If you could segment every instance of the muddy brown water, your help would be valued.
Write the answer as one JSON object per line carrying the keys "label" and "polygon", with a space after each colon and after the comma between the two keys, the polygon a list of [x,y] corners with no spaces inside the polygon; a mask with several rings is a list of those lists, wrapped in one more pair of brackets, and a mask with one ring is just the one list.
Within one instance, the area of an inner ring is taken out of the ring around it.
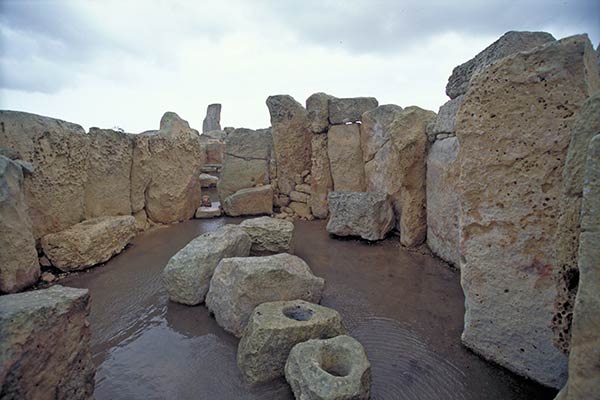
{"label": "muddy brown water", "polygon": [[[305,260],[316,274],[327,281],[321,304],[337,309],[342,315],[351,335],[364,345],[372,366],[373,377],[372,396],[373,400],[424,399],[551,399],[557,393],[482,360],[460,344],[464,308],[458,273],[432,257],[403,249],[394,237],[375,244],[354,240],[340,240],[329,237],[323,221],[296,222],[296,254]],[[221,218],[209,220],[193,220],[148,232],[138,236],[127,249],[104,265],[64,280],[61,284],[89,289],[92,299],[90,320],[93,331],[93,358],[97,367],[95,399],[294,399],[284,379],[251,390],[245,386],[236,365],[236,351],[238,340],[221,329],[204,306],[189,307],[170,302],[160,282],[160,275],[169,258],[196,236],[215,229],[227,223],[239,223],[240,219]]]}

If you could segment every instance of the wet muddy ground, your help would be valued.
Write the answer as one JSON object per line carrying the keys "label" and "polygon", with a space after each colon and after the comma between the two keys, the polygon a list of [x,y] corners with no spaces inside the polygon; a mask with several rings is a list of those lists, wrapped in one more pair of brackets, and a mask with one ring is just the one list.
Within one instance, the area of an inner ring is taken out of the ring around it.
{"label": "wet muddy ground", "polygon": [[[327,284],[321,304],[337,309],[341,314],[351,334],[364,345],[373,368],[372,399],[553,399],[555,392],[512,374],[481,359],[460,345],[464,308],[458,273],[432,257],[402,249],[394,237],[374,245],[356,240],[339,240],[328,237],[324,221],[296,222],[296,254],[306,261],[316,275],[325,278]],[[227,223],[239,223],[240,219],[219,218],[211,220],[193,220],[148,232],[137,237],[129,248],[105,265],[61,281],[63,285],[89,288],[92,300],[90,321],[93,329],[93,358],[97,366],[95,399],[294,399],[284,379],[250,390],[244,386],[236,365],[236,349],[238,340],[221,329],[204,306],[190,307],[169,302],[160,280],[160,275],[169,258],[196,236]]]}

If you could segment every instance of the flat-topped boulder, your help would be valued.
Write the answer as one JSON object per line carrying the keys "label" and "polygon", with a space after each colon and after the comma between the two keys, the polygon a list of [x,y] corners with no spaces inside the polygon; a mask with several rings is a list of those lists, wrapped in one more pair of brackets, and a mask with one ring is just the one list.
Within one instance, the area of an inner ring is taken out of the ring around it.
{"label": "flat-topped boulder", "polygon": [[49,288],[22,293],[0,296],[0,386],[3,399],[91,399],[93,395],[95,368],[91,355],[91,329],[87,319],[90,310],[88,290],[71,288],[56,285]]}
{"label": "flat-topped boulder", "polygon": [[268,217],[258,217],[260,218],[249,219],[242,222],[240,226],[250,236],[252,243],[251,251],[254,253],[265,253],[263,252],[278,253],[285,252],[293,254],[293,244],[294,226],[292,222]]}
{"label": "flat-topped boulder", "polygon": [[84,269],[107,261],[115,255],[121,252],[137,233],[136,219],[132,216],[121,216],[109,217],[100,217],[84,221],[60,232],[46,235],[40,240],[44,253],[51,261],[54,266],[66,272]]}
{"label": "flat-topped boulder", "polygon": [[222,211],[218,202],[214,202],[210,207],[208,206],[201,206],[197,209],[194,217],[197,219],[208,219],[222,216]]}
{"label": "flat-topped boulder", "polygon": [[272,301],[300,299],[315,303],[319,303],[325,281],[321,278],[314,276],[308,265],[299,257],[284,253],[271,256],[259,257],[245,257],[225,258],[218,265],[211,280],[209,292],[206,297],[206,305],[215,316],[217,323],[227,331],[240,338],[253,309],[259,304]]}
{"label": "flat-topped boulder", "polygon": [[339,236],[358,236],[364,239],[373,241],[383,239],[386,235],[394,226],[395,218],[391,203],[390,198],[386,193],[380,192],[331,192],[328,197],[328,201],[331,215],[326,229],[330,233]]}
{"label": "flat-topped boulder", "polygon": [[273,190],[271,185],[266,185],[250,188],[242,189],[225,198],[221,205],[227,215],[234,216],[272,214],[273,212]]}
{"label": "flat-topped boulder", "polygon": [[297,344],[310,339],[321,339],[334,337],[346,333],[340,314],[333,309],[306,302],[302,300],[267,302],[257,306],[250,317],[242,338],[238,346],[237,363],[246,381],[251,384],[266,382],[284,375],[284,369],[290,350]]}
{"label": "flat-topped boulder", "polygon": [[171,301],[189,305],[197,305],[204,301],[205,296],[208,291],[210,282],[216,267],[223,258],[230,257],[243,257],[249,255],[251,244],[250,238],[243,229],[236,225],[226,225],[214,231],[203,234],[193,240],[171,258],[164,269],[162,279],[167,290]]}
{"label": "flat-topped boulder", "polygon": [[329,107],[329,120],[331,124],[345,124],[345,123],[361,121],[362,114],[378,106],[378,100],[372,97],[356,97],[354,98],[331,98],[328,103]]}
{"label": "flat-topped boulder", "polygon": [[217,184],[219,179],[215,176],[203,173],[199,175],[199,179],[201,188],[205,188],[216,187]]}

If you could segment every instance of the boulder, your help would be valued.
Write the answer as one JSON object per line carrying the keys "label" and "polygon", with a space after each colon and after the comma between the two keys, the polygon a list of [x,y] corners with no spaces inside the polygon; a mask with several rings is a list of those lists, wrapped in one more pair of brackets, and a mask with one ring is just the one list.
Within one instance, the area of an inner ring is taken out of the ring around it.
{"label": "boulder", "polygon": [[250,236],[252,243],[252,253],[261,253],[265,252],[278,253],[285,252],[293,254],[293,242],[294,226],[292,222],[282,220],[269,217],[258,217],[260,218],[249,219],[242,222],[239,226]]}
{"label": "boulder", "polygon": [[219,165],[223,163],[225,150],[225,145],[224,140],[220,140],[208,138],[203,141],[201,139],[201,147],[204,153],[205,162],[208,164],[214,164]]}
{"label": "boulder", "polygon": [[373,241],[383,239],[386,235],[394,226],[394,214],[389,196],[385,193],[381,192],[330,192],[328,199],[331,215],[326,229],[330,233],[339,236],[359,236],[364,239]]}
{"label": "boulder", "polygon": [[455,67],[448,81],[446,88],[446,94],[452,99],[467,93],[471,79],[474,76],[496,61],[512,54],[529,50],[547,43],[555,41],[554,37],[550,34],[545,32],[509,31],[473,58],[465,63]]}
{"label": "boulder", "polygon": [[274,150],[277,163],[277,173],[279,192],[288,195],[295,188],[295,175],[310,169],[311,149],[311,140],[312,134],[309,128],[309,123],[306,109],[289,95],[269,96],[266,103],[270,113],[272,127]]}
{"label": "boulder", "polygon": [[267,382],[276,378],[284,376],[284,370],[290,351],[296,344],[304,342],[310,339],[323,339],[345,334],[346,330],[343,325],[340,314],[335,310],[300,300],[264,302],[255,308],[250,317],[242,338],[238,345],[237,364],[245,379],[251,385]]}
{"label": "boulder", "polygon": [[208,219],[222,216],[222,212],[220,207],[217,202],[217,204],[216,205],[212,205],[209,207],[204,207],[202,206],[197,209],[195,214],[195,218],[198,219]]}
{"label": "boulder", "polygon": [[[290,200],[293,202],[308,203],[309,200],[311,195],[297,191],[292,191],[289,196]],[[299,186],[301,185],[296,185]]]}
{"label": "boulder", "polygon": [[473,77],[457,116],[456,132],[460,145],[458,160],[460,168],[460,218],[461,282],[465,295],[466,314],[462,339],[464,344],[486,358],[548,386],[560,388],[566,381],[566,357],[553,343],[552,321],[557,293],[555,279],[558,267],[554,254],[556,230],[573,230],[573,226],[559,225],[556,216],[559,211],[565,161],[574,117],[586,98],[600,89],[595,53],[586,35],[580,35],[567,38],[501,59]]}
{"label": "boulder", "polygon": [[0,386],[3,399],[91,399],[93,395],[95,368],[91,355],[91,334],[90,325],[87,319],[90,310],[88,290],[63,287],[56,284],[50,288],[0,297]]}
{"label": "boulder", "polygon": [[35,171],[25,179],[25,196],[33,228],[33,233],[36,240],[49,233],[60,231],[81,221],[85,215],[84,189],[87,179],[87,167],[89,152],[89,138],[81,126],[60,120],[23,112],[9,111],[0,111],[0,124],[4,127],[0,132],[0,146],[17,152],[23,160],[29,162],[35,167]]}
{"label": "boulder", "polygon": [[32,231],[32,225],[27,210],[24,192],[24,179],[21,166],[4,156],[0,156],[0,285],[0,293],[11,293],[19,291],[35,283],[40,275],[40,268],[37,255],[36,244]]}
{"label": "boulder", "polygon": [[108,129],[91,128],[89,134],[89,148],[87,168],[87,179],[84,187],[85,203],[85,218],[88,219],[103,216],[132,215],[131,198],[131,171],[133,151],[133,141],[130,135],[125,133]]}
{"label": "boulder", "polygon": [[431,128],[428,132],[429,140],[431,142],[435,141],[438,135],[455,135],[455,123],[456,115],[464,97],[464,95],[459,96],[450,100],[441,106]]}
{"label": "boulder", "polygon": [[456,136],[442,140],[438,140],[432,144],[427,157],[426,199],[427,209],[427,243],[432,252],[455,267],[460,267],[459,234],[459,224],[460,203],[458,189],[460,170],[457,160],[459,149],[459,144]]}
{"label": "boulder", "polygon": [[310,185],[310,197],[308,203],[312,214],[317,218],[327,218],[329,212],[328,208],[327,197],[328,193],[333,189],[333,180],[331,175],[330,162],[327,150],[327,146],[328,138],[326,134],[313,134],[311,141],[311,162]]}
{"label": "boulder", "polygon": [[215,103],[217,104],[212,104],[208,105],[207,109],[206,116],[203,121],[202,133],[217,130],[221,130],[220,121],[221,108],[222,108],[221,104]]}
{"label": "boulder", "polygon": [[371,367],[363,347],[357,340],[345,335],[327,339],[316,339],[297,344],[291,351],[285,366],[285,376],[293,391],[295,398],[309,400],[368,400],[370,394],[371,378]]}
{"label": "boulder", "polygon": [[289,203],[289,208],[293,210],[294,213],[300,217],[304,218],[308,218],[307,219],[311,217],[311,212],[310,208],[307,203],[293,201]]}
{"label": "boulder", "polygon": [[329,105],[328,103],[330,99],[334,99],[334,97],[325,93],[319,92],[320,93],[315,93],[306,99],[306,108],[308,115],[309,128],[314,133],[321,133],[326,132],[329,126]]}
{"label": "boulder", "polygon": [[136,234],[137,230],[136,219],[132,216],[119,216],[109,217],[100,217],[84,221],[63,231],[46,235],[40,240],[44,253],[51,261],[54,266],[66,272],[81,270],[107,261],[116,254],[120,253]]}
{"label": "boulder", "polygon": [[373,109],[378,106],[378,101],[372,97],[356,97],[354,98],[333,98],[329,99],[329,122],[332,124],[342,124],[361,121],[361,117],[365,112]]}
{"label": "boulder", "polygon": [[337,125],[333,126],[329,129],[327,141],[327,146],[334,191],[347,191],[360,192],[365,190],[365,176],[360,139],[360,133],[359,124],[349,124],[347,125]]}
{"label": "boulder", "polygon": [[190,242],[170,259],[163,272],[162,279],[169,295],[169,300],[188,305],[196,305],[202,303],[208,291],[210,282],[216,267],[223,258],[232,257],[244,257],[249,255],[251,246],[250,238],[243,229],[236,225],[226,225],[214,231],[202,234]]}
{"label": "boulder", "polygon": [[285,253],[261,257],[240,257],[223,259],[216,268],[210,283],[210,288],[206,298],[206,305],[215,316],[217,323],[227,331],[240,338],[253,309],[258,305],[267,302],[285,300],[305,300],[310,302],[319,303],[325,282],[323,279],[313,275],[307,264],[301,258]]}
{"label": "boulder", "polygon": [[232,216],[252,215],[271,214],[273,213],[273,191],[271,185],[266,185],[252,188],[242,189],[227,197],[222,204],[223,209],[227,215]]}
{"label": "boulder", "polygon": [[215,176],[203,173],[199,175],[199,180],[201,188],[205,188],[216,187],[217,184],[219,179]]}
{"label": "boulder", "polygon": [[170,138],[198,139],[199,135],[198,131],[190,127],[189,123],[173,112],[165,112],[160,121],[160,129],[154,132],[155,135]]}

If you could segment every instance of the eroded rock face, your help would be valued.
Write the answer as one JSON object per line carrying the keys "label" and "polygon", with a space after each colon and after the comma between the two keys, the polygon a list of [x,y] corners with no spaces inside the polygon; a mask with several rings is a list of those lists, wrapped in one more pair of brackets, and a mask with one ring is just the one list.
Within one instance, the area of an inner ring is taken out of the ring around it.
{"label": "eroded rock face", "polygon": [[277,173],[279,192],[288,195],[295,188],[295,176],[306,170],[310,170],[311,144],[312,134],[309,127],[308,113],[304,107],[289,95],[269,96],[266,103],[270,113],[272,127],[274,150],[277,163]]}
{"label": "eroded rock face", "polygon": [[36,170],[25,179],[25,196],[33,228],[34,237],[38,239],[46,234],[59,231],[79,222],[84,218],[85,209],[84,198],[84,187],[87,180],[87,168],[89,149],[89,139],[81,126],[60,120],[22,112],[10,111],[0,111],[0,122],[4,128],[0,132],[0,146],[16,151],[22,159],[32,164]]}
{"label": "eroded rock face", "polygon": [[260,218],[249,219],[242,222],[239,226],[250,236],[252,243],[252,252],[260,254],[266,252],[277,253],[286,252],[292,254],[294,249],[293,242],[294,226],[292,222],[268,217],[258,217]]}
{"label": "eroded rock face", "polygon": [[455,123],[456,115],[464,97],[464,95],[459,96],[450,100],[441,106],[429,132],[428,130],[429,139],[432,143],[438,136],[449,135],[455,135]]}
{"label": "eroded rock face", "polygon": [[84,269],[107,261],[116,254],[120,253],[136,234],[137,230],[136,219],[132,216],[113,216],[90,219],[75,225],[63,231],[44,236],[40,241],[45,254],[52,262],[54,266],[66,272]]}
{"label": "eroded rock face", "polygon": [[196,305],[202,303],[208,291],[210,282],[216,267],[223,258],[232,257],[244,257],[250,255],[251,241],[247,233],[237,225],[225,225],[217,230],[200,235],[189,243],[169,260],[163,272],[162,280],[169,294],[169,300],[188,305]]}
{"label": "eroded rock face", "polygon": [[329,99],[329,120],[331,124],[345,124],[345,123],[361,121],[362,114],[377,107],[379,102],[373,97],[356,97],[354,98],[335,98]]}
{"label": "eroded rock face", "polygon": [[21,166],[4,156],[0,156],[0,285],[0,293],[12,293],[23,289],[35,283],[40,275],[40,269],[32,229],[31,221],[27,212],[24,191],[24,179]]}
{"label": "eroded rock face", "polygon": [[344,400],[348,399],[363,400],[369,400],[371,381],[371,367],[363,347],[358,341],[346,335],[342,335],[330,339],[318,340],[310,340],[296,345],[291,351],[285,367],[285,376],[296,398],[308,400]]}
{"label": "eroded rock face", "polygon": [[160,121],[160,130],[155,131],[155,135],[170,138],[198,139],[200,133],[196,130],[191,128],[188,122],[180,117],[175,112],[165,112]]}
{"label": "eroded rock face", "polygon": [[222,206],[226,214],[232,216],[273,214],[273,191],[271,185],[264,185],[264,186],[242,189],[229,196],[223,201]]}
{"label": "eroded rock face", "polygon": [[381,192],[331,192],[328,198],[331,215],[326,229],[330,233],[339,236],[359,236],[364,239],[373,241],[383,239],[389,231],[393,228],[395,219],[393,210],[389,196],[385,193]]}
{"label": "eroded rock face", "polygon": [[329,106],[328,104],[329,100],[335,97],[324,93],[320,92],[311,95],[306,101],[306,109],[308,114],[309,128],[314,133],[322,133],[327,131],[329,124]]}
{"label": "eroded rock face", "polygon": [[459,148],[457,137],[451,137],[443,140],[439,140],[432,144],[427,157],[427,185],[426,189],[427,195],[427,244],[433,253],[456,267],[460,267],[459,234],[459,224],[460,203],[458,186],[460,170],[457,160]]}
{"label": "eroded rock face", "polygon": [[340,315],[337,311],[301,300],[268,302],[258,305],[251,314],[243,336],[238,346],[237,361],[238,366],[246,381],[252,385],[268,381],[284,376],[284,368],[290,351],[296,344],[304,342],[310,339],[321,339],[334,337],[346,333]]}
{"label": "eroded rock face", "polygon": [[465,296],[466,311],[463,343],[480,354],[518,373],[552,387],[562,387],[566,378],[566,358],[553,344],[552,322],[556,292],[555,276],[558,266],[554,254],[556,229],[574,229],[569,226],[558,226],[556,214],[559,210],[564,167],[573,117],[587,97],[600,88],[595,55],[587,36],[581,35],[568,38],[525,52],[501,59],[473,77],[457,118],[456,133],[460,143],[459,158],[461,195],[460,237],[461,259],[461,281]]}
{"label": "eroded rock face", "polygon": [[226,258],[221,261],[217,267],[210,282],[210,288],[206,298],[206,304],[210,311],[214,313],[217,323],[226,330],[238,337],[242,336],[243,331],[254,308],[258,305],[266,302],[297,299],[318,303],[325,283],[323,279],[313,275],[307,264],[301,258],[285,253],[262,257],[246,257]]}
{"label": "eroded rock face", "polygon": [[327,135],[327,146],[334,191],[343,191],[360,192],[365,190],[365,177],[364,164],[362,160],[362,155],[359,124],[350,124],[331,126]]}
{"label": "eroded rock face", "polygon": [[538,46],[551,42],[556,40],[551,34],[544,32],[509,31],[473,58],[465,63],[455,67],[446,87],[446,94],[453,99],[467,92],[472,77],[497,60],[518,52],[530,50]]}
{"label": "eroded rock face", "polygon": [[89,297],[88,290],[63,287],[56,284],[50,288],[0,297],[0,385],[2,397],[8,399],[91,399],[93,395],[95,370],[90,351],[91,332],[87,318],[89,314]]}
{"label": "eroded rock face", "polygon": [[221,130],[220,121],[221,108],[221,104],[216,103],[208,105],[207,110],[206,116],[203,121],[202,133],[217,130]]}
{"label": "eroded rock face", "polygon": [[362,124],[360,125],[361,145],[363,157],[363,161],[367,163],[373,159],[377,153],[390,139],[390,128],[394,119],[398,117],[403,108],[399,106],[391,104],[387,105],[382,105],[364,113],[362,116]]}
{"label": "eroded rock face", "polygon": [[311,163],[310,196],[308,203],[311,210],[311,214],[320,219],[327,218],[329,212],[328,208],[327,197],[328,193],[333,189],[333,180],[331,175],[330,162],[327,150],[327,143],[328,139],[326,134],[313,134],[311,141]]}

